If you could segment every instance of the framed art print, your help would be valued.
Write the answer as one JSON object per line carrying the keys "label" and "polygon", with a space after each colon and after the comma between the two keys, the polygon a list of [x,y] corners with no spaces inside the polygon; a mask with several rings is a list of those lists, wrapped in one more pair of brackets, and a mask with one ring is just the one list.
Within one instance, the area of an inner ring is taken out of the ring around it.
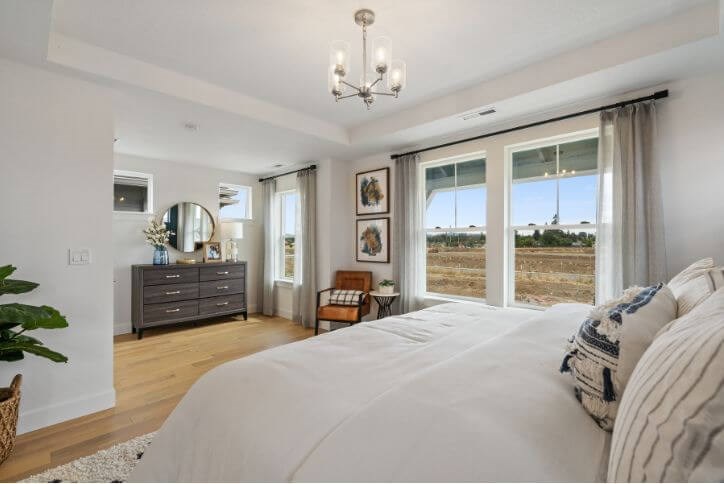
{"label": "framed art print", "polygon": [[205,263],[222,262],[221,247],[221,242],[203,242],[203,260]]}
{"label": "framed art print", "polygon": [[357,219],[356,242],[356,260],[359,262],[366,262],[389,263],[390,257],[390,240],[389,225],[390,217],[385,218],[369,219]]}
{"label": "framed art print", "polygon": [[390,194],[389,193],[389,167],[387,167],[356,174],[356,212],[358,216],[365,215],[384,214],[389,213]]}

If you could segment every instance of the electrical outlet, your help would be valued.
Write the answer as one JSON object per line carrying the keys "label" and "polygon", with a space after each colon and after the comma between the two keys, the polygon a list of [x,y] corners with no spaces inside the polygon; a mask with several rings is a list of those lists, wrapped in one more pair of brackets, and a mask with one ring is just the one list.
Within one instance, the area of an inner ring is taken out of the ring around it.
{"label": "electrical outlet", "polygon": [[86,265],[91,263],[91,253],[90,249],[86,248],[82,248],[80,249],[69,249],[68,264],[71,265]]}

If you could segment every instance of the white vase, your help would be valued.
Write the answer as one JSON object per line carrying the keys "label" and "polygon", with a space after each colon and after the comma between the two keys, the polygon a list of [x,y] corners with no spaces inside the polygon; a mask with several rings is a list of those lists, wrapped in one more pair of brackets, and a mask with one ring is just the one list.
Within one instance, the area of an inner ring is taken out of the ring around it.
{"label": "white vase", "polygon": [[390,285],[392,286],[380,286],[379,289],[379,293],[384,294],[390,294],[394,293],[394,285]]}

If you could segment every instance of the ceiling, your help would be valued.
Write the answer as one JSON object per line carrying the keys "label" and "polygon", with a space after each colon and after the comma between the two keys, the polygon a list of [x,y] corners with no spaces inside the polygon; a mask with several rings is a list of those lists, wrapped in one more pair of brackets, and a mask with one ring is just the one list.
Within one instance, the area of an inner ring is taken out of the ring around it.
{"label": "ceiling", "polygon": [[[0,6],[0,55],[104,84],[111,88],[116,124],[116,150],[130,154],[197,163],[255,173],[269,173],[278,162],[287,165],[320,158],[348,159],[419,144],[429,139],[528,117],[584,101],[612,96],[690,75],[692,71],[720,67],[724,49],[719,31],[721,15],[720,0],[444,0],[249,0],[5,0]],[[359,76],[360,33],[351,16],[360,6],[374,9],[378,17],[368,36],[387,35],[393,39],[393,57],[407,61],[408,84],[398,99],[380,98],[368,112],[357,98],[336,104],[327,90],[326,74],[329,42],[342,38],[352,43],[352,80]],[[497,115],[463,123],[458,114],[495,104]],[[197,132],[183,128],[188,121],[199,125]]]}

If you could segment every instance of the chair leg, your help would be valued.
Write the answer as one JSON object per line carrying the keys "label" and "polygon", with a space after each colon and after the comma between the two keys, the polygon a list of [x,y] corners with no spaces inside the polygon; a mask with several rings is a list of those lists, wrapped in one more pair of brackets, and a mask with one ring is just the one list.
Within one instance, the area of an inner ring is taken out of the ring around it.
{"label": "chair leg", "polygon": [[318,316],[315,320],[315,335],[318,335],[319,325],[319,320]]}

